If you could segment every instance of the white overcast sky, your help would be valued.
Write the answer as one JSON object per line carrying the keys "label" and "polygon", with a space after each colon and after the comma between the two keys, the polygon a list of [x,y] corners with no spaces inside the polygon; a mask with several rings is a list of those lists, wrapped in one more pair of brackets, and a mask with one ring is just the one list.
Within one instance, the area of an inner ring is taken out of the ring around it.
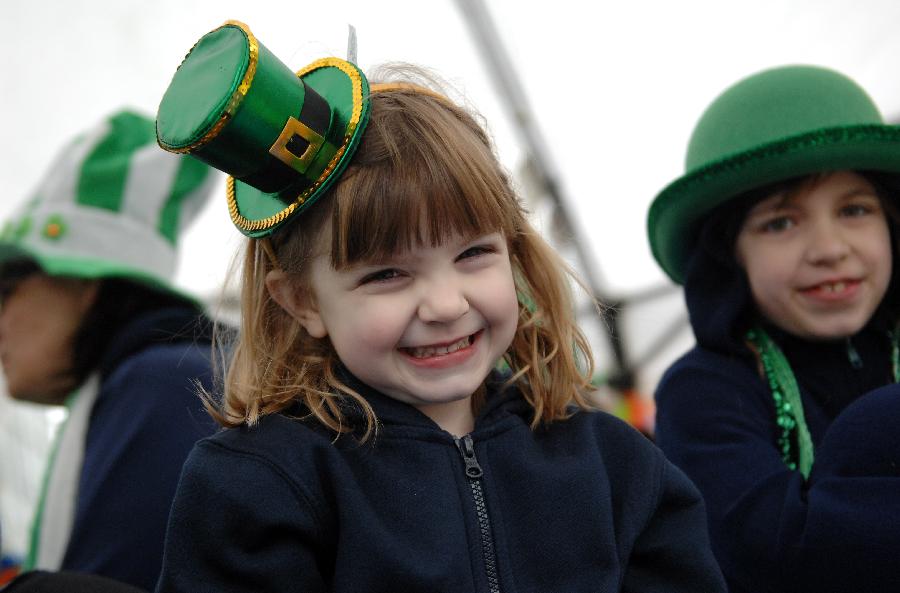
{"label": "white overcast sky", "polygon": [[[788,63],[818,64],[841,70],[864,85],[888,119],[900,119],[900,1],[894,0],[551,0],[485,0],[517,72],[577,220],[598,265],[604,289],[623,297],[667,282],[650,255],[645,232],[646,211],[655,194],[682,172],[683,153],[692,127],[707,104],[728,85],[755,71]],[[68,138],[113,110],[129,105],[152,114],[184,54],[202,35],[231,18],[245,22],[265,46],[295,70],[326,54],[345,57],[347,24],[357,29],[359,65],[366,69],[383,62],[408,61],[431,67],[456,86],[487,118],[502,161],[513,174],[519,173],[522,153],[515,132],[455,0],[0,0],[1,50],[5,57],[0,78],[0,221],[31,192],[53,156]],[[222,187],[186,238],[177,284],[204,297],[215,296],[240,237],[229,222]],[[654,338],[670,320],[684,315],[679,293],[637,308],[623,328],[632,357],[649,350]],[[640,369],[639,386],[649,396],[661,371],[692,339],[684,328],[672,344]],[[24,546],[25,521],[14,525],[28,496],[5,507],[6,530],[8,546]],[[31,452],[31,479],[9,473],[8,485],[37,484],[37,457]],[[608,365],[608,352],[598,355],[601,370]]]}
{"label": "white overcast sky", "polygon": [[[754,71],[774,65],[799,62],[825,65],[847,72],[869,90],[888,118],[900,114],[900,2],[889,0],[709,0],[617,2],[486,0],[526,92],[552,156],[609,290],[627,292],[658,284],[663,278],[650,257],[644,229],[647,206],[657,191],[680,173],[687,136],[703,108],[723,87]],[[331,0],[313,1],[153,0],[33,0],[1,3],[5,62],[0,102],[2,217],[33,188],[55,150],[70,136],[113,109],[129,104],[152,113],[183,55],[200,36],[230,18],[244,21],[262,42],[294,70],[323,55],[345,56],[347,23],[356,26],[360,63],[364,69],[385,61],[409,61],[432,67],[462,90],[487,118],[505,165],[516,174],[521,154],[512,126],[454,0]],[[178,283],[204,294],[214,291],[224,271],[226,253],[237,240],[228,223],[223,197],[219,195],[190,234]]]}
{"label": "white overcast sky", "polygon": [[[900,3],[895,0],[664,0],[623,2],[571,0],[485,0],[522,84],[564,188],[608,292],[625,296],[666,282],[649,253],[645,232],[646,211],[655,193],[681,173],[686,139],[703,109],[724,87],[757,70],[790,62],[825,65],[848,73],[868,90],[888,118],[900,117]],[[358,38],[358,63],[365,69],[387,61],[409,61],[432,68],[452,83],[486,116],[503,164],[514,174],[520,170],[522,153],[513,127],[455,0],[328,0],[314,1],[230,0],[12,0],[0,3],[4,33],[1,43],[6,57],[0,92],[0,178],[5,186],[0,203],[0,219],[32,190],[56,150],[72,135],[112,110],[128,105],[153,113],[182,57],[199,37],[231,18],[245,22],[262,43],[294,70],[323,55],[345,56],[347,24],[355,26]],[[204,296],[215,295],[240,236],[229,225],[222,189],[187,236],[177,284]],[[650,307],[640,317],[649,325],[681,306],[676,296],[662,313]]]}

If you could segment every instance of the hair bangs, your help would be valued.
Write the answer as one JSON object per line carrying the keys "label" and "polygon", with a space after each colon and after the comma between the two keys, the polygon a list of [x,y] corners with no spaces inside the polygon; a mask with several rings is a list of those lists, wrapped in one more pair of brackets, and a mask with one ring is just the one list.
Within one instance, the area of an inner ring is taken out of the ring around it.
{"label": "hair bangs", "polygon": [[[522,212],[503,175],[495,168],[484,165],[492,159],[489,146],[475,132],[459,135],[459,122],[445,103],[430,97],[404,97],[407,110],[403,113],[391,111],[396,96],[386,105],[373,96],[373,109],[378,111],[378,124],[371,126],[355,162],[346,173],[336,190],[332,220],[332,264],[336,268],[351,266],[361,262],[376,261],[419,246],[437,246],[453,236],[471,238],[499,231],[510,237],[516,232]],[[428,117],[416,117],[421,111],[428,111]]]}

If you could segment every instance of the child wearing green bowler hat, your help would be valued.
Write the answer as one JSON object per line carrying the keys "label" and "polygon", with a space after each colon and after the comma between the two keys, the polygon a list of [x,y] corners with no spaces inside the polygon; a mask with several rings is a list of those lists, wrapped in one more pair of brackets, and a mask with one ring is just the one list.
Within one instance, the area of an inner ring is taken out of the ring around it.
{"label": "child wearing green bowler hat", "polygon": [[688,474],[705,495],[713,548],[732,591],[886,591],[900,584],[900,568],[894,556],[900,547],[900,468],[898,335],[900,300],[893,261],[897,252],[897,202],[900,197],[900,128],[886,124],[866,92],[845,75],[817,66],[785,66],[756,73],[726,90],[704,111],[689,142],[685,174],[658,194],[649,211],[649,238],[656,259],[673,281],[682,284],[697,345],[668,369],[657,389],[657,442],[669,458]]}
{"label": "child wearing green bowler hat", "polygon": [[643,436],[613,417],[591,409],[588,398],[592,361],[585,338],[576,327],[564,264],[530,225],[478,122],[449,98],[412,80],[373,83],[352,63],[328,57],[293,73],[266,50],[245,25],[231,21],[200,39],[176,72],[158,110],[157,129],[161,146],[193,155],[231,174],[226,195],[233,222],[248,238],[243,267],[242,324],[220,401],[208,399],[210,411],[226,429],[198,444],[185,465],[169,524],[159,593],[207,591],[457,592],[462,591],[724,591],[724,581],[710,551],[702,502],[694,486]]}

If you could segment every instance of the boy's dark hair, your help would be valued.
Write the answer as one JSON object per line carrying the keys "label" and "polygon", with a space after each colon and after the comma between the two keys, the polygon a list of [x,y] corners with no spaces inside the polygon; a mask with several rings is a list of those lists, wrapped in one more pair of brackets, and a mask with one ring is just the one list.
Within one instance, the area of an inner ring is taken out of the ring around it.
{"label": "boy's dark hair", "polygon": [[[815,173],[817,174],[799,176],[758,187],[738,195],[720,206],[712,212],[704,226],[704,234],[713,233],[705,239],[717,242],[719,247],[726,248],[727,253],[733,253],[739,231],[747,215],[756,203],[777,193],[789,195],[811,179],[825,178],[830,173]],[[875,171],[856,171],[873,185],[886,213],[892,238],[896,244],[895,232],[900,226],[900,175]]]}
{"label": "boy's dark hair", "polygon": [[2,307],[3,303],[15,289],[19,283],[29,276],[35,273],[41,272],[41,268],[32,260],[28,259],[17,259],[5,262],[0,267],[0,307]]}
{"label": "boy's dark hair", "polygon": [[884,298],[875,314],[884,318],[885,323],[889,323],[892,331],[900,321],[900,271],[898,267],[900,263],[900,175],[875,171],[862,171],[858,172],[869,181],[874,187],[885,212],[892,245],[892,272],[890,282]]}

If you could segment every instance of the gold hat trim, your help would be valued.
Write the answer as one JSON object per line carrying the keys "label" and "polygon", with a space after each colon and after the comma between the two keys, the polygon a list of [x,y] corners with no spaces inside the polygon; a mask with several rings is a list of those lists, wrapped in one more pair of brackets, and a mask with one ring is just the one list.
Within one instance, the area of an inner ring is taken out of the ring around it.
{"label": "gold hat trim", "polygon": [[294,201],[282,210],[271,216],[258,220],[252,220],[245,217],[239,212],[235,194],[235,179],[231,176],[227,176],[226,191],[229,214],[234,224],[240,228],[251,232],[265,230],[282,222],[309,198],[328,178],[340,161],[350,142],[359,123],[362,113],[363,101],[362,78],[360,73],[355,66],[339,58],[324,58],[313,62],[297,72],[297,76],[301,77],[320,68],[329,67],[336,67],[350,78],[352,86],[353,109],[342,144],[335,153],[323,172],[313,184],[296,197]]}
{"label": "gold hat trim", "polygon": [[[179,153],[190,153],[205,145],[215,138],[232,118],[249,91],[251,84],[256,72],[259,58],[259,45],[256,38],[244,23],[234,20],[228,20],[220,27],[216,31],[228,26],[233,26],[241,29],[248,38],[249,64],[240,83],[237,88],[232,94],[228,102],[217,121],[205,135],[191,144],[184,147],[172,147],[168,145],[164,148],[172,152]],[[185,61],[196,46],[195,45],[185,58]]]}

